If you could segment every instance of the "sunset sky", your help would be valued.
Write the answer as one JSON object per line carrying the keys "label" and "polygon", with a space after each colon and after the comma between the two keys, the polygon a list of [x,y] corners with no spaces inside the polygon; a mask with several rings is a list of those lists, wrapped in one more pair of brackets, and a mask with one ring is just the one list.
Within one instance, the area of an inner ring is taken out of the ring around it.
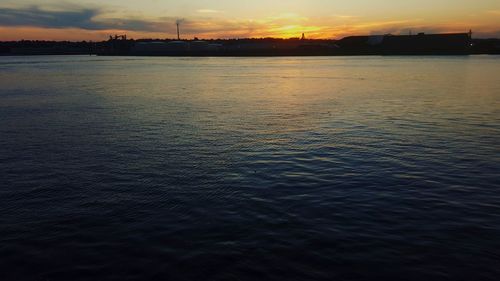
{"label": "sunset sky", "polygon": [[103,40],[113,33],[126,34],[133,38],[175,38],[175,20],[182,19],[181,30],[184,38],[200,38],[297,37],[304,32],[308,38],[339,38],[350,35],[373,34],[406,34],[410,31],[415,32],[465,32],[472,28],[476,37],[500,37],[500,0],[383,0],[289,0],[285,1],[267,0],[236,1],[232,0],[109,0],[105,1],[89,0],[42,1],[18,0],[0,0],[0,40],[38,39],[55,40]]}

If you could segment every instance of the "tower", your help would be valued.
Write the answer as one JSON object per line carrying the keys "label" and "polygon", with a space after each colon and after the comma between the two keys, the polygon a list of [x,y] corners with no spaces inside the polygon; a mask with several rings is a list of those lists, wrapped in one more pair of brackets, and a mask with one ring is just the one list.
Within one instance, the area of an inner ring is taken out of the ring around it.
{"label": "tower", "polygon": [[180,40],[180,32],[179,28],[180,22],[178,21],[176,22],[177,30],[177,39]]}

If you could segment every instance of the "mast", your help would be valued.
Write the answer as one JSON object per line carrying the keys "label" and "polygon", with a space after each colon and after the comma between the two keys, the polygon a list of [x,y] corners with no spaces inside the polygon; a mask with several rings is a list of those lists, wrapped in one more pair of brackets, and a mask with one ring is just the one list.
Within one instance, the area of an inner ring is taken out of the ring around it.
{"label": "mast", "polygon": [[176,22],[177,30],[177,39],[180,40],[180,32],[179,28],[180,22],[178,21]]}

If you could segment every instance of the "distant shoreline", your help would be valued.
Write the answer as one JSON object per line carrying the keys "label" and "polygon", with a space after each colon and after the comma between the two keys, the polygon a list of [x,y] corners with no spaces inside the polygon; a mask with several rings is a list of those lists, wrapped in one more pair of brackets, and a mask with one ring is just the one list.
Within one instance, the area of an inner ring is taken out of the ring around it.
{"label": "distant shoreline", "polygon": [[159,58],[163,57],[168,58],[274,58],[313,57],[384,57],[458,57],[481,56],[500,56],[500,53],[495,53],[491,54],[487,53],[478,53],[476,54],[421,54],[409,55],[411,54],[397,55],[363,54],[329,55],[202,55],[204,56],[198,55],[108,55],[86,54],[18,54],[14,55],[4,54],[0,54],[0,57],[38,57],[45,56],[49,57],[68,56],[91,57],[127,57],[150,58]]}
{"label": "distant shoreline", "polygon": [[388,35],[350,36],[339,40],[293,39],[277,39],[273,38],[253,39],[209,40],[190,40],[154,39],[131,40],[123,36],[110,37],[109,41],[95,42],[26,41],[0,42],[0,56],[10,55],[17,56],[40,55],[89,55],[112,56],[141,56],[156,57],[160,56],[181,57],[275,57],[298,56],[387,56],[450,55],[475,55],[479,54],[490,55],[500,54],[500,39],[473,39],[471,33],[439,34],[425,34],[421,33],[416,35]]}

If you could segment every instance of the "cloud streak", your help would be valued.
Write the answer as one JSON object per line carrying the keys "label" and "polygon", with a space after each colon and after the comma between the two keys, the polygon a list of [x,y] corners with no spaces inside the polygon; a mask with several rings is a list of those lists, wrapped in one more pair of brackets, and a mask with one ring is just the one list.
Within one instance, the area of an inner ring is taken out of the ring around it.
{"label": "cloud streak", "polygon": [[95,23],[92,19],[101,13],[99,9],[89,8],[81,9],[73,11],[49,11],[40,9],[38,6],[31,6],[26,8],[0,8],[0,25],[5,26],[34,26],[52,28],[61,28],[76,27],[86,29],[100,29],[99,24]]}
{"label": "cloud streak", "polygon": [[249,36],[253,31],[264,29],[265,22],[261,21],[238,21],[225,19],[213,20],[215,19],[180,20],[176,17],[163,17],[152,20],[136,19],[131,17],[127,18],[105,18],[105,10],[96,8],[78,8],[69,11],[51,10],[45,10],[37,6],[32,6],[23,8],[0,8],[0,26],[7,27],[41,27],[51,29],[57,29],[74,28],[88,30],[120,30],[129,31],[160,32],[168,34],[175,34],[175,23],[182,22],[183,26],[183,32],[189,34],[210,34],[226,32],[230,36],[238,35],[243,36]]}
{"label": "cloud streak", "polygon": [[222,13],[222,11],[211,9],[200,9],[196,11],[197,13],[206,14],[215,14]]}
{"label": "cloud streak", "polygon": [[156,31],[161,23],[137,19],[99,19],[104,13],[103,9],[95,8],[80,8],[65,11],[61,10],[44,10],[37,6],[30,6],[30,7],[14,9],[15,8],[0,8],[0,26],[8,26],[12,27],[17,26],[46,27],[44,28],[78,28],[88,30],[97,30],[116,29],[136,31]]}
{"label": "cloud streak", "polygon": [[254,30],[253,23],[240,23],[229,20],[212,20],[206,19],[190,20],[180,19],[177,17],[163,17],[151,20],[130,17],[114,18],[106,18],[105,10],[97,8],[78,8],[69,11],[55,10],[45,10],[37,6],[31,6],[23,8],[0,8],[0,26],[7,27],[40,27],[52,29],[76,28],[87,30],[116,30],[133,31],[154,32],[175,33],[175,23],[183,24],[183,32],[194,33],[221,32],[225,30],[229,31],[233,31],[239,28],[246,30]]}

